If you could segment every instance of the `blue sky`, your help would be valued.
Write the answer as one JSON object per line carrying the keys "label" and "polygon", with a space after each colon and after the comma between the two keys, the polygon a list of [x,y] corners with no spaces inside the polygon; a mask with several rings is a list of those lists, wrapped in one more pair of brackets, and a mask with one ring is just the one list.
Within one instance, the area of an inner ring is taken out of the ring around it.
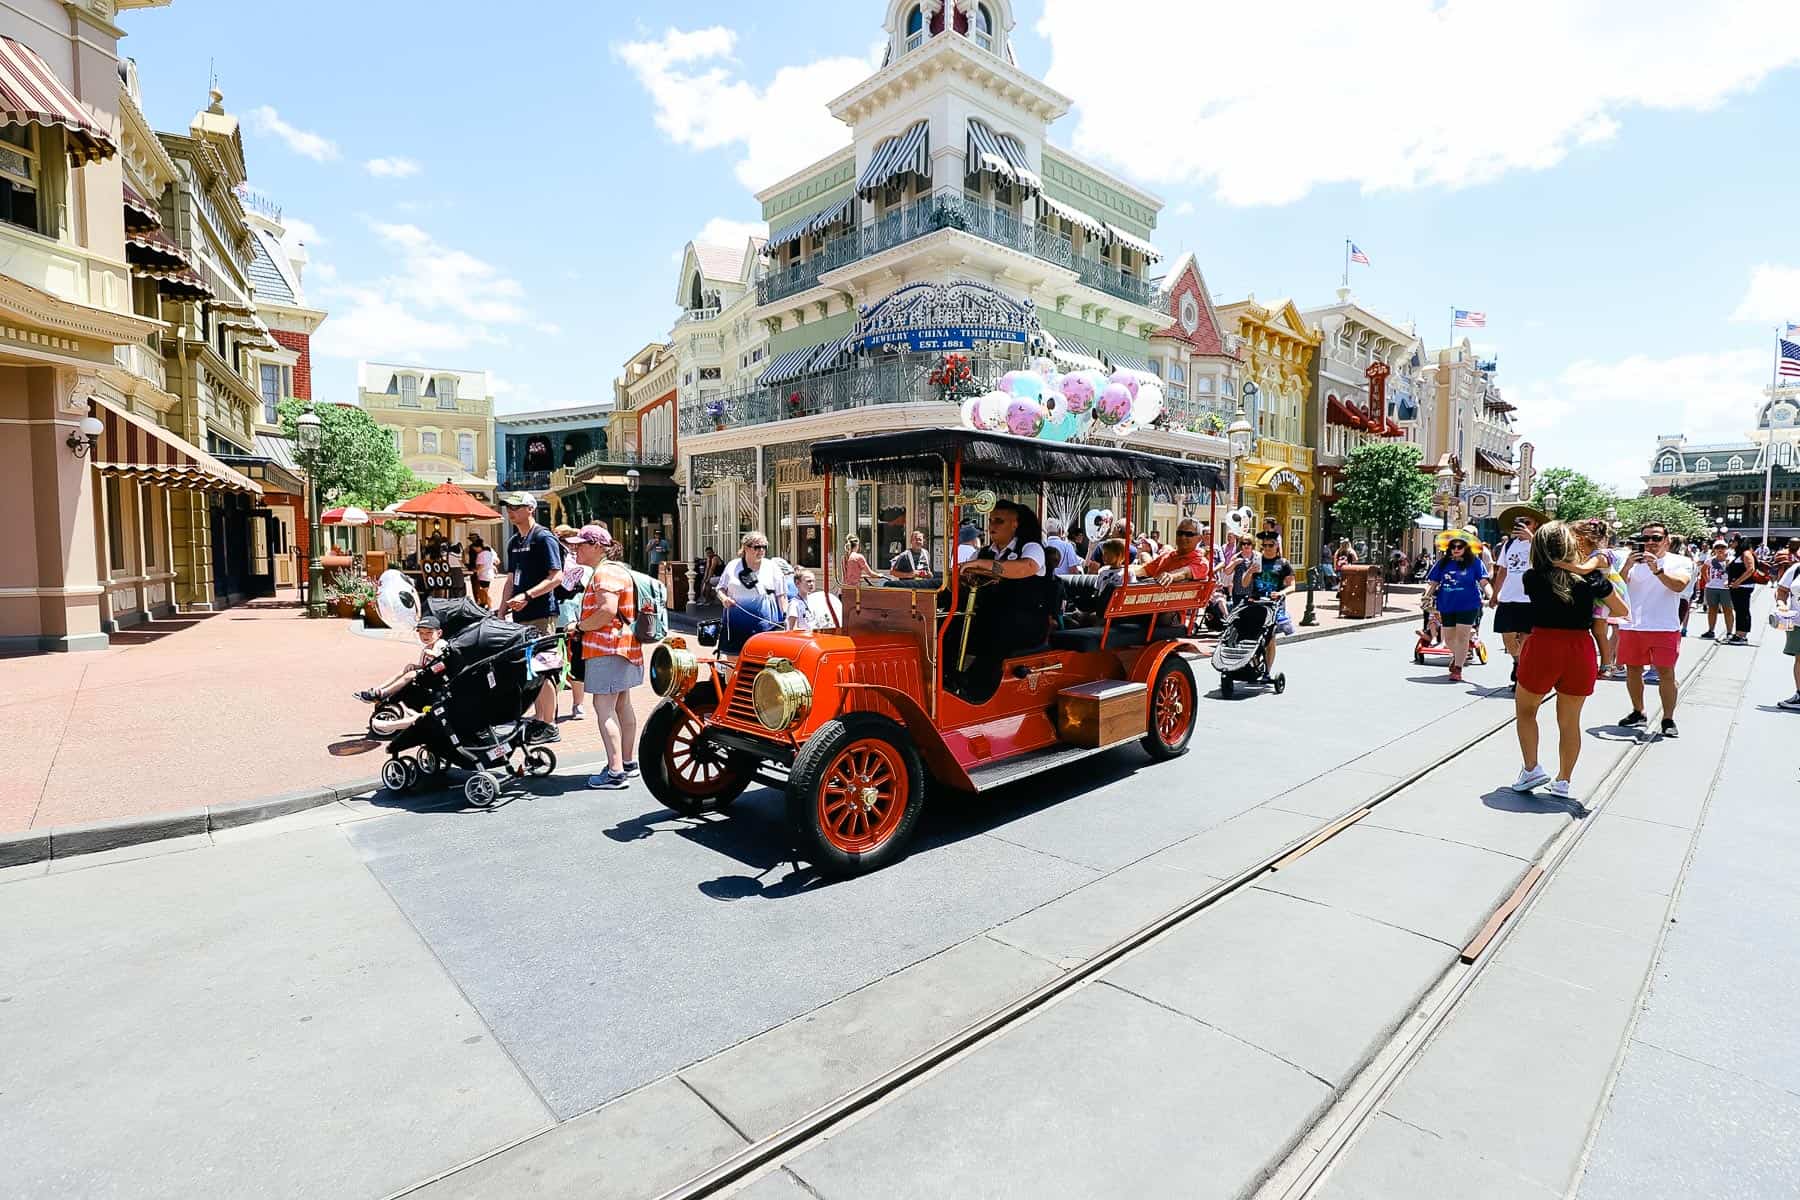
{"label": "blue sky", "polygon": [[[1331,300],[1348,235],[1373,259],[1351,276],[1358,299],[1442,343],[1451,306],[1486,310],[1501,378],[1544,465],[1573,465],[1633,487],[1658,432],[1732,438],[1745,428],[1769,373],[1772,324],[1800,317],[1800,256],[1792,213],[1800,171],[1780,141],[1800,107],[1800,41],[1782,36],[1788,14],[1764,0],[1695,5],[1638,4],[1625,31],[1601,0],[1372,0],[1360,6],[1301,0],[1287,33],[1240,5],[1159,0],[1018,0],[1014,38],[1019,64],[1077,102],[1050,135],[1165,199],[1157,243],[1168,253],[1194,250],[1217,300],[1292,295],[1304,305]],[[490,3],[314,0],[303,21],[259,22],[227,0],[178,0],[168,9],[126,13],[124,51],[137,59],[152,123],[181,130],[205,100],[210,69],[244,127],[251,179],[309,235],[309,300],[333,312],[317,341],[316,395],[350,397],[356,358],[408,358],[495,373],[502,410],[601,401],[627,354],[665,335],[674,314],[676,256],[686,239],[760,216],[750,193],[843,142],[822,103],[870,71],[885,5],[866,0],[773,5],[606,3],[605,18],[532,8],[515,22]]]}

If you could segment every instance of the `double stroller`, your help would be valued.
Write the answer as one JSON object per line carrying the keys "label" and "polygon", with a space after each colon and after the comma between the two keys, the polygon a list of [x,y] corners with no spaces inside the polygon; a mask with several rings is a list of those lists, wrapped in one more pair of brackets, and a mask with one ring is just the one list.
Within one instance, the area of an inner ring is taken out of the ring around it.
{"label": "double stroller", "polygon": [[496,803],[508,779],[551,774],[557,764],[553,751],[538,742],[554,736],[554,729],[529,715],[545,675],[561,668],[560,634],[539,637],[531,627],[504,622],[466,598],[428,600],[429,613],[441,621],[443,652],[437,660],[421,670],[388,706],[410,711],[420,714],[393,735],[381,773],[382,783],[392,792],[445,786],[452,768],[470,771],[462,790],[467,802],[483,808]]}
{"label": "double stroller", "polygon": [[1211,656],[1211,663],[1221,676],[1220,695],[1228,699],[1233,696],[1237,683],[1269,683],[1277,694],[1284,693],[1286,685],[1285,672],[1268,676],[1266,642],[1276,626],[1276,602],[1269,599],[1246,599],[1231,609],[1220,639]]}

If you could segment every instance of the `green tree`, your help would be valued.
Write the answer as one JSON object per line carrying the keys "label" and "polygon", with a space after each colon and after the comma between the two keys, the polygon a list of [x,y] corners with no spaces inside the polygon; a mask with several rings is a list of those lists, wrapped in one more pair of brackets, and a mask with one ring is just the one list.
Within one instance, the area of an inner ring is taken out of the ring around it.
{"label": "green tree", "polygon": [[1554,517],[1564,521],[1573,521],[1604,517],[1607,508],[1618,506],[1618,497],[1614,490],[1573,469],[1559,467],[1543,471],[1537,478],[1532,499],[1536,506],[1547,511],[1547,495],[1554,494],[1558,497]]}
{"label": "green tree", "polygon": [[1711,530],[1711,526],[1699,509],[1684,499],[1671,495],[1648,495],[1621,501],[1617,505],[1619,521],[1624,532],[1634,532],[1649,522],[1659,522],[1665,525],[1671,534],[1689,538],[1704,538]]}
{"label": "green tree", "polygon": [[1366,531],[1379,543],[1387,547],[1398,543],[1404,531],[1430,508],[1435,486],[1433,478],[1419,470],[1422,452],[1418,446],[1402,442],[1382,442],[1361,446],[1349,454],[1333,511],[1338,520],[1355,529]]}
{"label": "green tree", "polygon": [[[317,482],[322,504],[353,504],[372,512],[426,489],[424,484],[401,461],[389,433],[376,424],[362,407],[327,403],[310,406],[321,421],[321,445],[316,457]],[[278,413],[286,437],[295,437],[297,419],[310,405],[290,397],[279,402]],[[305,459],[296,451],[304,468]]]}

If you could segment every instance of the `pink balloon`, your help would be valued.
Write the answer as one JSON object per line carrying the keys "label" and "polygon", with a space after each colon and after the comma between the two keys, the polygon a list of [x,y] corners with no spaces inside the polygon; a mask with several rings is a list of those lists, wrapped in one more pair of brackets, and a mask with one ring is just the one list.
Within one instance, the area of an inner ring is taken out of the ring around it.
{"label": "pink balloon", "polygon": [[965,426],[971,429],[981,431],[987,431],[991,428],[983,418],[980,411],[981,401],[979,397],[971,397],[963,402],[961,413]]}
{"label": "pink balloon", "polygon": [[1043,429],[1045,418],[1043,407],[1035,401],[1019,399],[1012,402],[1008,407],[1006,421],[1008,430],[1014,435],[1024,437],[1036,437]]}
{"label": "pink balloon", "polygon": [[1061,391],[1070,412],[1079,415],[1087,411],[1092,405],[1095,399],[1095,390],[1092,384],[1080,374],[1071,373],[1064,376],[1061,381]]}
{"label": "pink balloon", "polygon": [[1133,398],[1130,390],[1123,383],[1114,382],[1109,384],[1101,396],[1097,411],[1098,419],[1108,426],[1115,426],[1130,416],[1132,410]]}
{"label": "pink balloon", "polygon": [[1135,401],[1139,387],[1139,382],[1136,376],[1125,370],[1121,369],[1111,376],[1111,383],[1124,386],[1128,391],[1130,398]]}

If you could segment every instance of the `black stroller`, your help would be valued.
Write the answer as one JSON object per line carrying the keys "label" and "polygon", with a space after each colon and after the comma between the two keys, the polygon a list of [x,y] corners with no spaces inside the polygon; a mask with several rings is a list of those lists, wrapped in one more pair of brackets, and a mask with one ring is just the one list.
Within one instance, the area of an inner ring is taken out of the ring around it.
{"label": "black stroller", "polygon": [[551,728],[528,716],[546,674],[561,668],[560,633],[536,638],[532,628],[501,621],[466,599],[429,601],[430,611],[445,624],[444,653],[394,700],[422,714],[388,743],[389,758],[380,774],[387,789],[397,793],[418,786],[443,787],[452,767],[471,771],[462,788],[466,801],[479,807],[492,806],[509,778],[550,775],[556,765],[556,755],[546,746],[534,743]]}
{"label": "black stroller", "polygon": [[1211,656],[1211,664],[1221,677],[1220,693],[1223,698],[1232,698],[1237,682],[1252,683],[1268,682],[1277,694],[1284,693],[1286,685],[1285,672],[1267,676],[1266,641],[1276,624],[1276,602],[1266,599],[1249,599],[1241,602],[1231,610],[1223,633]]}

